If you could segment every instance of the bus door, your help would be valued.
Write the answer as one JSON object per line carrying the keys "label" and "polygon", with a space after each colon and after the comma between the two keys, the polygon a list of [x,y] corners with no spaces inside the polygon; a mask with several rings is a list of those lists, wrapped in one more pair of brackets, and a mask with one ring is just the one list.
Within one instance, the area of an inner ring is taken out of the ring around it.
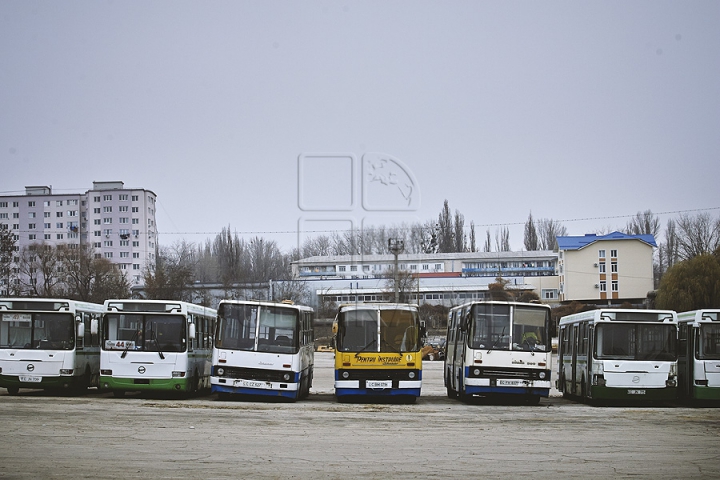
{"label": "bus door", "polygon": [[586,324],[587,338],[587,359],[586,376],[585,380],[586,384],[586,388],[585,390],[588,396],[588,397],[592,397],[592,391],[591,393],[592,385],[594,349],[594,330],[595,324]]}
{"label": "bus door", "polygon": [[571,376],[572,380],[571,385],[571,392],[573,395],[577,395],[577,380],[577,365],[578,343],[578,324],[571,324],[571,332],[570,343],[572,352],[571,357],[571,363],[572,367]]}
{"label": "bus door", "polygon": [[463,385],[465,358],[465,353],[467,344],[466,340],[468,337],[468,329],[471,328],[470,323],[470,308],[460,311],[460,318],[458,318],[459,326],[457,330],[458,337],[455,345],[454,360],[454,375],[456,389],[459,393],[462,392]]}

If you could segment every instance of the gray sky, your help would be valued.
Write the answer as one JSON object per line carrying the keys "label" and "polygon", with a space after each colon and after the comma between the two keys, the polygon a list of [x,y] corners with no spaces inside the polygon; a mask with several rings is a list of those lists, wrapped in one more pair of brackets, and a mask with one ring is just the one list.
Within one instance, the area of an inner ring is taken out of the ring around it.
{"label": "gray sky", "polygon": [[[4,1],[0,3],[0,191],[23,193],[25,185],[52,185],[56,193],[86,191],[95,180],[123,180],[127,187],[144,187],[158,194],[158,227],[161,245],[183,238],[198,242],[228,225],[239,232],[256,232],[288,249],[296,244],[297,234],[280,232],[373,219],[414,221],[436,218],[445,199],[477,225],[478,236],[510,223],[512,248],[522,247],[522,225],[531,209],[534,217],[562,220],[571,235],[624,226],[629,216],[647,208],[657,213],[708,208],[716,218],[720,204],[720,1],[519,2],[515,1],[212,2],[188,1]],[[414,194],[408,204],[397,208],[391,198],[371,193],[380,185],[396,193],[409,185]],[[393,175],[376,175],[363,169],[364,159],[389,159]]]}

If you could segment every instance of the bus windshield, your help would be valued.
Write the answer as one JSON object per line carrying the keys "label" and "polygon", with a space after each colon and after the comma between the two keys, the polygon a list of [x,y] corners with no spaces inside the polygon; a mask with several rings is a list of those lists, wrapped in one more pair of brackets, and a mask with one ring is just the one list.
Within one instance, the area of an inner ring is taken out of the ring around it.
{"label": "bus windshield", "polygon": [[627,323],[603,323],[598,325],[596,333],[596,341],[595,350],[596,358],[601,359],[635,360],[650,361],[655,360],[662,361],[672,361],[677,358],[676,347],[677,329],[675,325],[665,324],[653,324],[645,323],[641,324]]}
{"label": "bus windshield", "polygon": [[185,318],[179,315],[132,314],[108,314],[106,317],[103,346],[107,350],[127,350],[157,352],[182,352],[186,351]]}
{"label": "bus windshield", "polygon": [[354,352],[385,352],[390,353],[415,352],[419,350],[420,332],[418,315],[414,310],[396,309],[355,309],[340,312],[338,320],[338,329],[337,342],[339,351]]}
{"label": "bus windshield", "polygon": [[700,340],[698,343],[697,354],[697,358],[701,360],[720,360],[720,323],[706,323],[700,325]]}
{"label": "bus windshield", "polygon": [[546,329],[549,313],[546,309],[532,308],[516,307],[514,311],[513,330],[513,350],[532,351],[546,351],[548,346],[547,344],[548,336],[546,333]]}
{"label": "bus windshield", "polygon": [[0,348],[27,349],[72,350],[75,345],[75,336],[73,315],[66,313],[3,313],[0,325]]}
{"label": "bus windshield", "polygon": [[299,329],[298,315],[295,309],[276,307],[241,304],[223,304],[219,311],[219,319],[216,343],[217,348],[275,353],[296,353],[299,347],[297,333]]}
{"label": "bus windshield", "polygon": [[510,345],[510,306],[499,304],[479,304],[473,306],[473,315],[471,323],[469,326],[469,347],[476,349],[493,349],[508,350]]}

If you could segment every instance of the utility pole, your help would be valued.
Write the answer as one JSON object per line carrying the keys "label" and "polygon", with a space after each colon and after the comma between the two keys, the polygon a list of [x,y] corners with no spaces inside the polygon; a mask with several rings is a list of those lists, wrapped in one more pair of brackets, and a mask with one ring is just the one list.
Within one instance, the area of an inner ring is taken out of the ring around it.
{"label": "utility pole", "polygon": [[398,258],[399,254],[404,251],[404,240],[392,238],[388,239],[388,248],[390,252],[394,254],[394,285],[395,303],[399,303],[399,281]]}

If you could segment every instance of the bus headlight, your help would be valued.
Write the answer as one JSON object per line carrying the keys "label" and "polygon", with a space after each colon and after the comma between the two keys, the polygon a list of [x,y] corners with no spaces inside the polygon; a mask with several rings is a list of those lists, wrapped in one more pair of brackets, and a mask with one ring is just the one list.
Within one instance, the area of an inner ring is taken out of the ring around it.
{"label": "bus headlight", "polygon": [[416,375],[414,371],[410,371],[408,374],[408,376],[410,379],[414,379],[416,376]]}
{"label": "bus headlight", "polygon": [[481,373],[480,369],[479,368],[475,368],[472,373],[473,373],[474,376],[479,377]]}
{"label": "bus headlight", "polygon": [[282,379],[287,382],[290,381],[291,377],[290,373],[284,373]]}
{"label": "bus headlight", "polygon": [[225,373],[224,368],[220,367],[219,366],[216,370],[216,375],[219,376],[223,376]]}
{"label": "bus headlight", "polygon": [[345,379],[348,379],[350,375],[348,371],[343,371],[342,373],[342,377]]}
{"label": "bus headlight", "polygon": [[60,369],[60,375],[72,375],[73,373],[73,369]]}
{"label": "bus headlight", "polygon": [[546,373],[544,371],[540,371],[538,377],[542,380],[546,378]]}
{"label": "bus headlight", "polygon": [[185,377],[186,372],[182,371],[172,371],[172,377],[175,378],[180,378]]}

